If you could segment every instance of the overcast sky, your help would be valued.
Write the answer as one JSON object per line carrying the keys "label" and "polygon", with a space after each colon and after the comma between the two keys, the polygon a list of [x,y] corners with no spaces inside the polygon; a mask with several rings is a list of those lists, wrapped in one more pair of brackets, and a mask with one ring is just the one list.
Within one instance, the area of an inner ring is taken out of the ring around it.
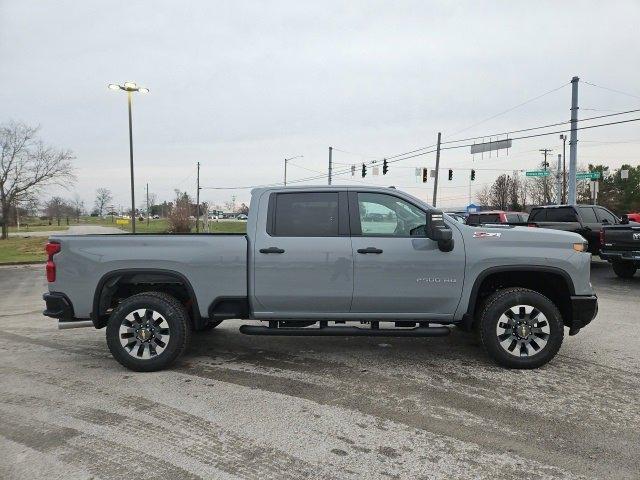
{"label": "overcast sky", "polygon": [[[571,76],[636,97],[580,83],[581,118],[640,107],[640,1],[549,2],[305,1],[58,1],[0,0],[0,122],[12,119],[40,125],[42,137],[49,143],[75,151],[78,183],[62,195],[80,194],[90,206],[98,186],[112,189],[116,206],[129,204],[128,130],[125,93],[107,90],[107,83],[131,80],[149,88],[150,95],[134,97],[134,144],[137,198],[142,200],[146,181],[161,200],[171,200],[174,187],[195,193],[196,162],[201,162],[201,184],[205,187],[247,186],[283,181],[283,158],[304,154],[288,166],[289,181],[327,172],[328,146],[335,146],[336,169],[433,144],[439,130],[445,139],[488,134],[568,120]],[[467,148],[442,152],[441,168],[454,167],[454,181],[441,181],[441,206],[467,205],[470,167],[478,168],[473,190],[514,169],[533,169],[541,160],[540,148],[553,148],[553,157],[562,150],[558,135],[516,142],[508,155],[472,159]],[[602,162],[615,166],[639,163],[640,126],[640,122],[580,132],[579,163]],[[430,201],[433,184],[417,184],[414,167],[434,167],[434,153],[390,165],[390,175],[374,177],[370,169],[366,183],[397,186]],[[220,203],[236,194],[238,201],[248,201],[249,190],[202,190],[202,200]],[[472,128],[477,123],[563,85],[559,90]],[[334,183],[361,182],[359,175],[338,175]]]}

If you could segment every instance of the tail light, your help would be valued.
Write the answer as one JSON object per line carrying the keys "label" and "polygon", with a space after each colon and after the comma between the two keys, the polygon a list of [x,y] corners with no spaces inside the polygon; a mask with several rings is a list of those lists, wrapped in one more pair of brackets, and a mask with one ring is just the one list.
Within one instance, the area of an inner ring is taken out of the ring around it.
{"label": "tail light", "polygon": [[60,243],[54,242],[48,242],[45,247],[45,250],[48,256],[46,267],[46,274],[48,282],[54,282],[56,279],[56,268],[55,264],[53,260],[53,256],[61,251],[61,247]]}
{"label": "tail light", "polygon": [[605,230],[603,227],[600,231],[599,239],[600,243],[600,246],[604,246],[605,242]]}

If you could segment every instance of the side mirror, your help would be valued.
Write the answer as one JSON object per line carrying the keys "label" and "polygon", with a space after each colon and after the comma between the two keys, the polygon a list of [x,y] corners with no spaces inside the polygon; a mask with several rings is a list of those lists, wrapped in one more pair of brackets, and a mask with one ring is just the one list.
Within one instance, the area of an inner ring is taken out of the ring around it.
{"label": "side mirror", "polygon": [[629,219],[627,214],[623,214],[621,218],[621,224],[627,224],[629,223]]}
{"label": "side mirror", "polygon": [[427,211],[426,217],[425,228],[426,237],[437,242],[440,250],[444,252],[450,252],[453,248],[453,235],[451,230],[445,224],[442,211],[436,210]]}

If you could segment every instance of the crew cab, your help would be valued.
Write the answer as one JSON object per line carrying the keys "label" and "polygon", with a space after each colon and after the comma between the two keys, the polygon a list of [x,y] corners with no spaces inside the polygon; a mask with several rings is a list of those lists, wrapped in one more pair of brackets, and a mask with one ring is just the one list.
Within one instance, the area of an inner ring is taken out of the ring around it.
{"label": "crew cab", "polygon": [[415,197],[392,188],[322,187],[259,188],[252,191],[246,234],[139,234],[68,236],[51,236],[48,246],[46,309],[43,314],[59,319],[59,327],[91,326],[106,329],[107,344],[114,357],[125,367],[143,372],[166,368],[185,350],[190,334],[217,326],[222,321],[249,319],[264,321],[263,325],[243,324],[239,332],[250,335],[431,337],[449,335],[451,326],[479,330],[485,350],[498,364],[512,368],[536,368],[550,361],[559,350],[567,327],[571,336],[592,321],[597,311],[597,299],[590,282],[590,258],[583,238],[573,233],[517,227],[476,227],[463,225]]}
{"label": "crew cab", "polygon": [[600,245],[601,243],[600,257],[612,264],[613,271],[618,276],[622,278],[632,278],[640,266],[640,223],[633,222],[629,222],[629,218],[625,215],[621,224],[614,226],[606,226],[602,228],[600,236]]}
{"label": "crew cab", "polygon": [[531,210],[528,221],[532,226],[578,233],[588,241],[588,250],[596,256],[600,250],[600,232],[604,226],[619,224],[622,220],[604,207],[595,205],[551,205],[535,207]]}

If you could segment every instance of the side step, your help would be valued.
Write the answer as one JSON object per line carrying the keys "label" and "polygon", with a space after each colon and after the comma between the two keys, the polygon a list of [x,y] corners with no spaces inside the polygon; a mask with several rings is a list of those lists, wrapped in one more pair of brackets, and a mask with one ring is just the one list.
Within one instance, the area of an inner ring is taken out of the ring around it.
{"label": "side step", "polygon": [[444,326],[434,327],[399,328],[389,329],[367,328],[340,326],[328,326],[317,328],[307,328],[272,327],[248,325],[243,325],[239,328],[241,333],[249,335],[295,336],[363,336],[386,337],[442,337],[450,334],[450,329]]}
{"label": "side step", "polygon": [[92,320],[79,320],[81,321],[75,320],[77,321],[58,321],[58,329],[66,329],[79,328],[94,327],[94,324]]}

